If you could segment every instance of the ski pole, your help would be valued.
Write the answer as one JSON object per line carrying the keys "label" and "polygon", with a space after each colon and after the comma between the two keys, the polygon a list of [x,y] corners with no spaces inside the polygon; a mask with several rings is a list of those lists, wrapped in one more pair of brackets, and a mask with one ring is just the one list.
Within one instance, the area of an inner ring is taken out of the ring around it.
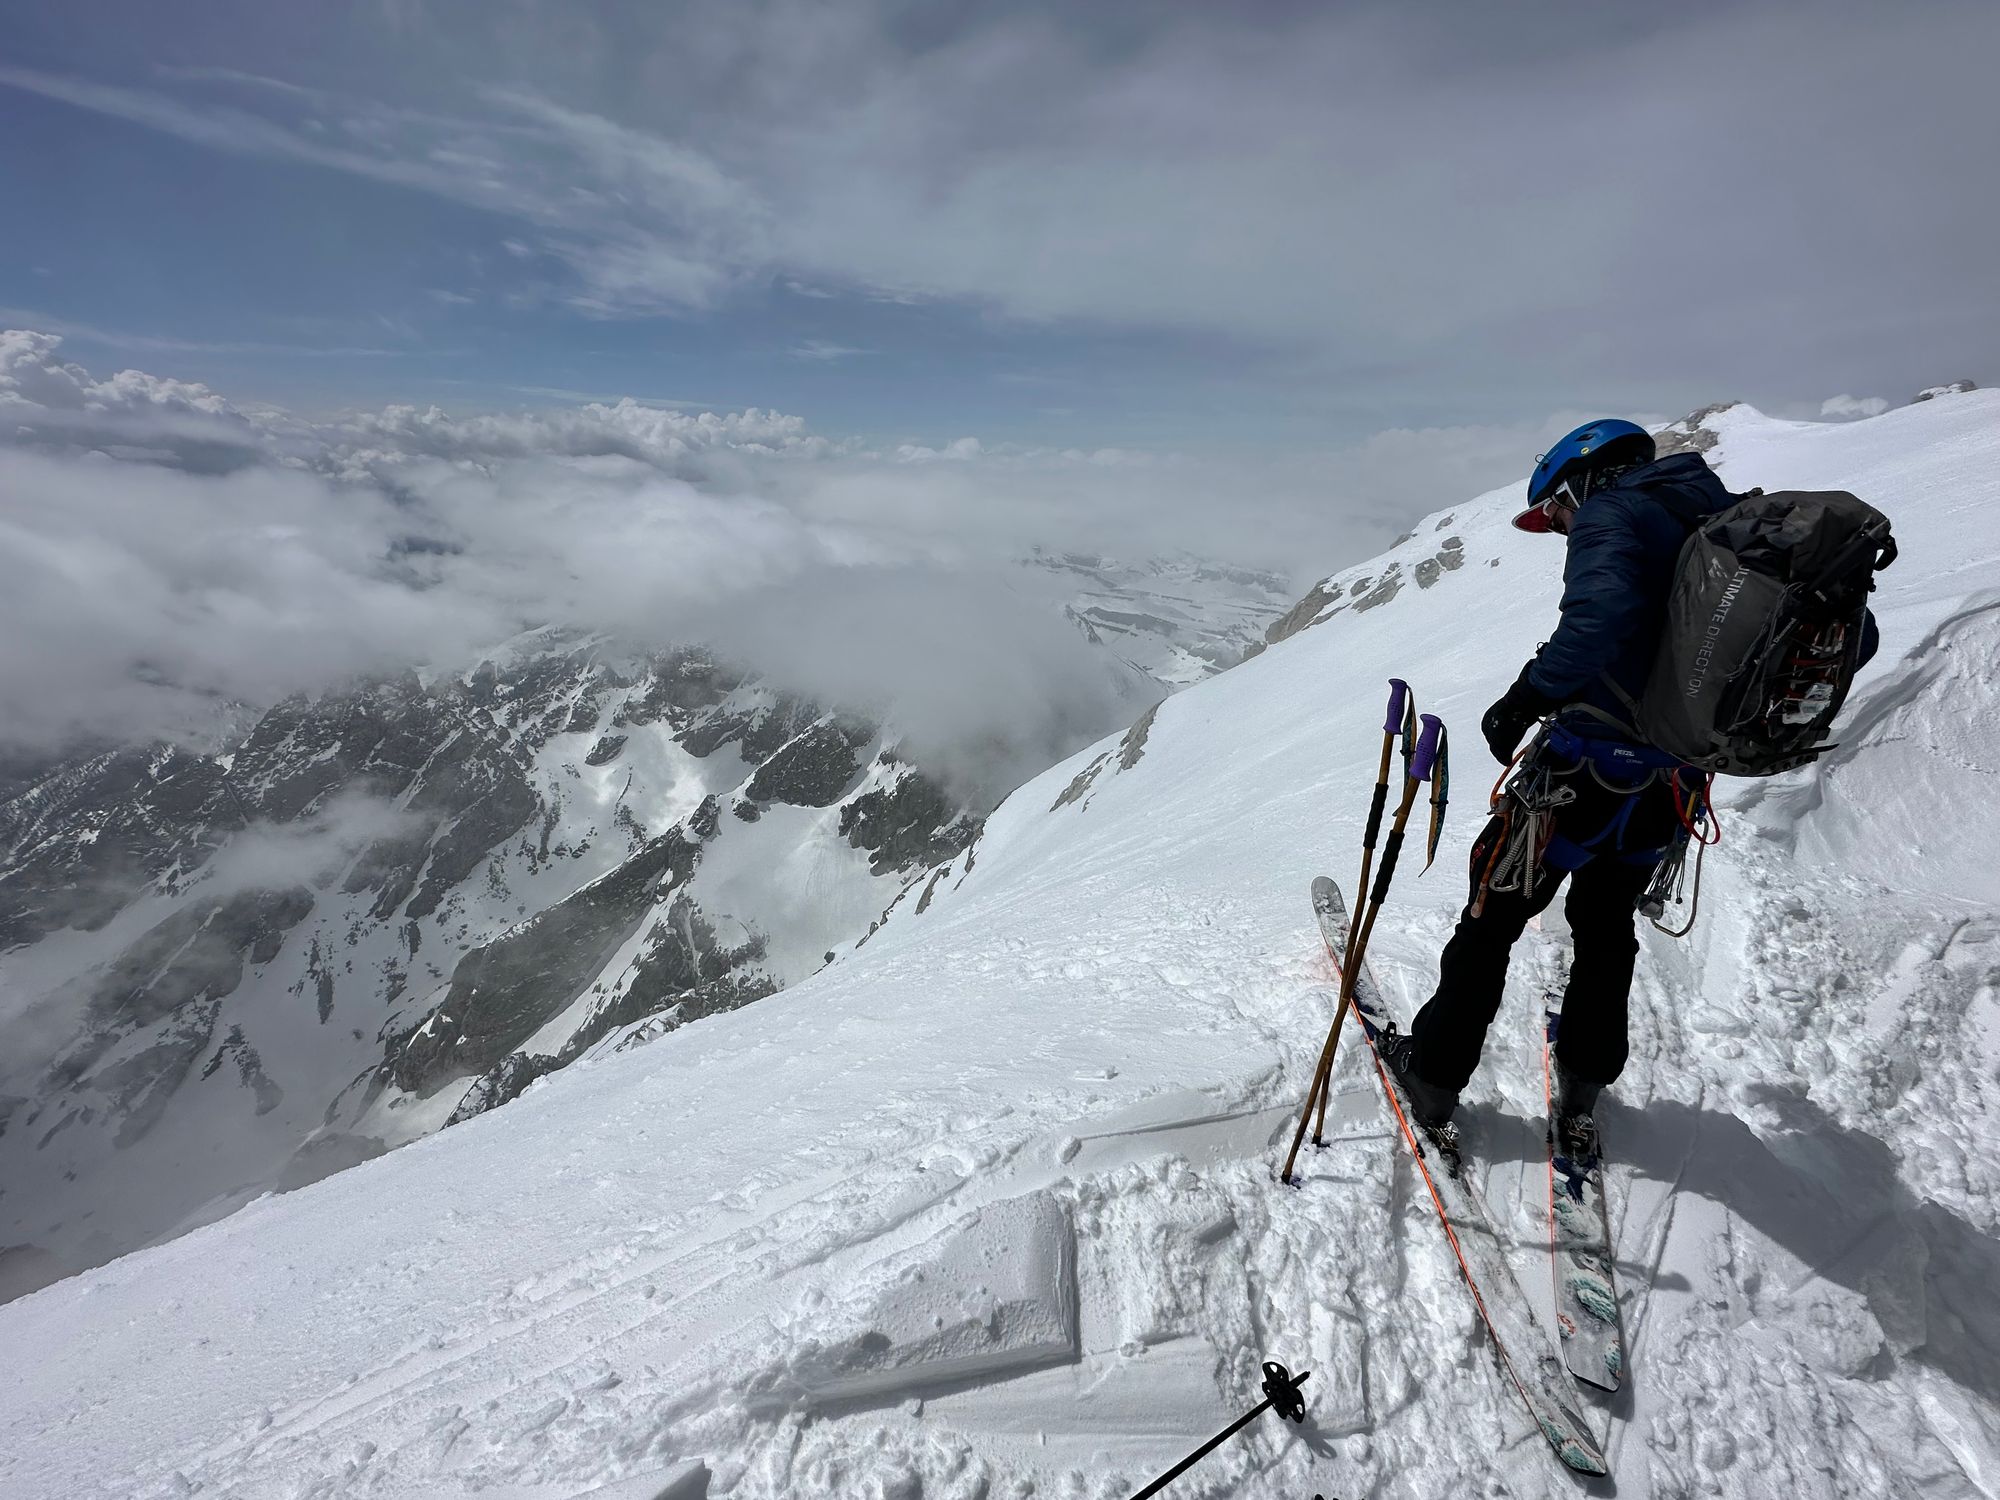
{"label": "ski pole", "polygon": [[[1375,884],[1366,901],[1366,915],[1355,934],[1352,930],[1343,968],[1342,998],[1335,1020],[1335,1051],[1338,1031],[1349,1007],[1377,917],[1390,887],[1418,786],[1434,776],[1445,726],[1435,715],[1421,715],[1422,731],[1406,771],[1406,790],[1386,843]],[[1329,1095],[1333,1053],[1330,1049],[1320,1085],[1318,1116],[1314,1137],[1315,1145],[1323,1145],[1325,1114]]]}
{"label": "ski pole", "polygon": [[1263,1363],[1265,1399],[1179,1463],[1132,1496],[1130,1500],[1144,1500],[1161,1492],[1169,1483],[1192,1467],[1216,1448],[1267,1410],[1275,1406],[1281,1416],[1296,1423],[1303,1423],[1305,1415],[1305,1400],[1299,1388],[1310,1377],[1310,1371],[1302,1371],[1295,1377],[1280,1363],[1268,1361]]}
{"label": "ski pole", "polygon": [[1336,1015],[1321,1054],[1310,1090],[1281,1173],[1281,1181],[1289,1186],[1298,1152],[1318,1104],[1321,1122],[1315,1144],[1322,1144],[1324,1107],[1341,1027],[1348,1010],[1377,912],[1391,882],[1419,785],[1430,776],[1443,725],[1434,715],[1422,715],[1422,730],[1406,773],[1404,791],[1395,815],[1372,892],[1360,893],[1367,912],[1350,944],[1342,966],[1342,979]]}
{"label": "ski pole", "polygon": [[[1398,733],[1403,739],[1406,768],[1415,742],[1415,700],[1405,681],[1393,677],[1389,682],[1390,694],[1384,724],[1384,738],[1379,761],[1378,774],[1364,831],[1361,871],[1356,888],[1357,896],[1368,889],[1370,873],[1390,782],[1390,764]],[[1350,917],[1350,942],[1358,921],[1359,907]]]}
{"label": "ski pole", "polygon": [[[1415,698],[1404,679],[1389,679],[1390,694],[1384,724],[1384,737],[1378,769],[1378,774],[1364,831],[1361,870],[1356,886],[1356,906],[1350,914],[1347,948],[1352,953],[1365,907],[1372,863],[1389,785],[1389,768],[1397,737],[1401,733],[1406,780],[1417,741],[1417,716]],[[1319,1098],[1314,1144],[1323,1145],[1325,1115],[1329,1093],[1323,1074],[1316,1072],[1314,1089]],[[1332,1060],[1328,1057],[1321,1065],[1329,1073]]]}

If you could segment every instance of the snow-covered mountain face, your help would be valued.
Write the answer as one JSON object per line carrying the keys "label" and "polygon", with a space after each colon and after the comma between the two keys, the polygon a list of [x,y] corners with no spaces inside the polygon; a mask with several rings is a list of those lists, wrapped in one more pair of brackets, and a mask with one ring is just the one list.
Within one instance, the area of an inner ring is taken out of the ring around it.
{"label": "snow-covered mountain face", "polygon": [[[165,745],[115,748],[53,766],[25,762],[0,811],[0,1184],[0,1293],[12,1293],[225,1212],[261,1191],[297,1185],[509,1100],[546,1073],[773,993],[865,937],[921,873],[973,843],[984,811],[867,717],[779,692],[694,650],[623,661],[606,644],[546,630],[455,679],[402,678],[224,723],[210,752]],[[1065,563],[1023,573],[1094,645],[1126,718],[1180,685],[1235,660],[1284,604],[1278,579],[1192,563]]]}
{"label": "snow-covered mountain face", "polygon": [[1047,597],[1093,644],[1102,646],[1134,670],[1167,688],[1186,686],[1237,663],[1263,647],[1269,625],[1295,602],[1291,580],[1278,573],[1180,558],[1127,562],[1101,555],[1038,550],[1023,563],[1031,578],[1030,589]]}
{"label": "snow-covered mountain face", "polygon": [[759,998],[805,975],[865,929],[913,873],[970,844],[979,822],[869,724],[744,679],[698,651],[621,664],[602,646],[549,633],[458,679],[425,685],[414,676],[272,709],[223,754],[154,747],[114,750],[58,768],[0,807],[0,962],[8,1008],[0,1243],[33,1245],[67,1266],[93,1263],[275,1186],[291,1186],[510,1097],[534,1077],[588,1052]]}
{"label": "snow-covered mountain face", "polygon": [[[31,1352],[0,1371],[0,1490],[30,1494],[348,1494],[795,1497],[1127,1494],[1256,1401],[1260,1358],[1312,1370],[1305,1430],[1264,1418],[1185,1480],[1209,1495],[1556,1493],[1568,1484],[1491,1359],[1433,1212],[1418,1197],[1352,1039],[1333,1076],[1332,1139],[1286,1192],[1274,1172],[1333,1011],[1333,979],[1305,899],[1314,874],[1350,877],[1377,756],[1383,678],[1398,672],[1459,731],[1456,807],[1436,869],[1401,873],[1370,950],[1382,993],[1406,1015],[1429,992],[1490,772],[1470,725],[1549,630],[1562,543],[1509,530],[1518,485],[1427,518],[1391,553],[1322,581],[1271,647],[1023,785],[859,947],[779,995],[562,1071],[504,1109],[0,1308],[0,1346]],[[2000,395],[1971,391],[1841,425],[1776,422],[1737,406],[1694,423],[1732,487],[1851,488],[1893,516],[1903,552],[1876,597],[1884,644],[1844,714],[1840,748],[1806,771],[1719,789],[1725,841],[1708,857],[1701,923],[1685,943],[1645,930],[1629,1069],[1602,1112],[1630,1368],[1625,1394],[1591,1410],[1622,1496],[1986,1495],[2000,1448],[2000,1330],[1987,1289],[2000,1274],[2000,816],[1989,787],[2000,756]],[[1524,942],[1464,1118],[1468,1148],[1530,1294],[1548,1298],[1538,998],[1561,968],[1559,912]]]}

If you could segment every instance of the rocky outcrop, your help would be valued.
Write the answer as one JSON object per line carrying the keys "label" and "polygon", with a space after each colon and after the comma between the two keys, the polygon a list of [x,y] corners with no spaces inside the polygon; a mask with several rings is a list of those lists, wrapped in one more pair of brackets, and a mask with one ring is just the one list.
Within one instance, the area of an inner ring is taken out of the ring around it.
{"label": "rocky outcrop", "polygon": [[1374,609],[1393,600],[1403,587],[1400,564],[1392,562],[1378,580],[1363,579],[1351,588],[1351,607],[1358,613]]}
{"label": "rocky outcrop", "polygon": [[680,736],[682,744],[694,755],[705,757],[734,742],[747,762],[757,766],[821,717],[821,709],[808,700],[762,690],[740,692],[706,712],[693,717]]}
{"label": "rocky outcrop", "polygon": [[486,1072],[574,1002],[619,946],[630,938],[659,895],[690,877],[699,858],[700,844],[677,827],[655,840],[613,872],[466,956],[455,969],[446,999],[412,1030],[392,1044],[385,1066],[397,1087],[424,1095],[454,1078]]}
{"label": "rocky outcrop", "polygon": [[[284,701],[240,721],[208,752],[166,745],[5,760],[0,805],[0,947],[35,943],[57,932],[87,958],[61,986],[21,998],[36,1014],[0,1040],[0,1173],[35,1157],[38,1181],[59,1182],[9,1234],[84,1265],[144,1242],[214,1195],[250,1186],[188,1174],[188,1201],[107,1230],[119,1207],[91,1196],[90,1175],[114,1153],[171,1126],[277,1131],[278,1186],[295,1185],[378,1153],[432,1113],[402,1110],[405,1097],[476,1084],[456,1115],[493,1107],[592,1048],[665,1031],[764,997],[798,974],[771,972],[760,921],[783,919],[732,888],[728,912],[708,913],[691,882],[704,844],[738,835],[764,810],[787,804],[840,810],[800,837],[847,839],[868,857],[837,862],[854,872],[901,873],[950,859],[979,827],[938,784],[891,759],[888,774],[865,775],[874,726],[746,679],[701,650],[620,656],[603,643],[541,630],[455,679],[405,675]],[[665,835],[655,820],[697,788],[743,779],[743,794],[705,797]],[[91,947],[86,940],[144,900],[157,915]],[[296,1091],[322,1075],[354,1081],[309,1100]],[[685,764],[708,753],[725,758],[711,773]],[[532,1040],[559,1016],[558,1043]]]}
{"label": "rocky outcrop", "polygon": [[1712,425],[1712,419],[1742,403],[1734,401],[1721,401],[1703,407],[1654,433],[1656,459],[1684,452],[1705,453],[1713,449],[1719,440],[1719,434]]}
{"label": "rocky outcrop", "polygon": [[57,769],[0,808],[0,911],[0,950],[32,942],[62,927],[97,930],[158,879],[185,877],[202,867],[229,834],[250,820],[225,785],[225,769],[214,759],[167,745],[112,750]]}
{"label": "rocky outcrop", "polygon": [[562,1046],[555,1065],[565,1066],[615,1032],[653,1017],[655,1036],[694,1020],[732,1010],[778,991],[778,982],[756,968],[766,953],[765,939],[755,936],[732,948],[721,945],[713,926],[685,893],[679,893],[649,936],[623,991],[595,1010]]}
{"label": "rocky outcrop", "polygon": [[1437,554],[1430,558],[1419,561],[1413,569],[1413,574],[1420,589],[1427,589],[1433,586],[1445,572],[1455,571],[1462,567],[1464,562],[1463,543],[1461,537],[1453,536],[1446,539]]}
{"label": "rocky outcrop", "polygon": [[839,829],[853,847],[870,851],[870,869],[878,875],[931,865],[952,858],[976,837],[982,822],[959,811],[938,783],[910,767],[891,783],[855,797],[840,809]]}
{"label": "rocky outcrop", "polygon": [[1265,636],[1267,644],[1278,644],[1314,624],[1339,595],[1339,589],[1327,580],[1317,584],[1282,616],[1268,627]]}
{"label": "rocky outcrop", "polygon": [[535,1082],[557,1068],[557,1060],[551,1055],[516,1052],[509,1055],[473,1083],[445,1122],[447,1128],[512,1101]]}
{"label": "rocky outcrop", "polygon": [[1925,388],[1912,398],[1913,403],[1926,401],[1949,395],[1968,393],[1977,389],[1976,383],[1970,380],[1958,380],[1941,385]]}
{"label": "rocky outcrop", "polygon": [[745,788],[745,796],[759,803],[782,802],[800,806],[823,807],[837,802],[859,772],[856,751],[872,737],[872,731],[841,725],[828,718],[808,727],[766,759]]}

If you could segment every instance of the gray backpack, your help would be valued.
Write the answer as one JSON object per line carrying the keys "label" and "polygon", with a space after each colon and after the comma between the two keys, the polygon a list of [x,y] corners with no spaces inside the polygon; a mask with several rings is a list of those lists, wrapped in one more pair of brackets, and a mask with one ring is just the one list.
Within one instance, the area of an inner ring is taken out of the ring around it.
{"label": "gray backpack", "polygon": [[1896,549],[1886,516],[1847,492],[1753,491],[1739,503],[1698,523],[1683,547],[1669,593],[1660,647],[1642,696],[1629,706],[1645,740],[1703,770],[1746,776],[1772,775],[1804,765],[1832,746],[1824,742],[1860,664],[1868,598],[1875,572],[1894,562]]}

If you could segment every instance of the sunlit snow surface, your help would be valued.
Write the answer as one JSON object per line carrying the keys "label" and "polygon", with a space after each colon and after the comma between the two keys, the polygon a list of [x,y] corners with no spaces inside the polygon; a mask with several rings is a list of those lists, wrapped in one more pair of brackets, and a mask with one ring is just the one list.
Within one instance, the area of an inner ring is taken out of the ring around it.
{"label": "sunlit snow surface", "polygon": [[[1175,1489],[1193,1496],[1541,1496],[1575,1491],[1493,1365],[1447,1250],[1351,1047],[1337,1070],[1333,1144],[1305,1159],[1302,1191],[1274,1186],[1274,1164],[1330,1015],[1330,981],[1305,896],[1314,873],[1350,878],[1391,670],[1459,729],[1455,819],[1431,876],[1408,869],[1374,939],[1374,969],[1394,1005],[1418,1004],[1464,888],[1460,873],[1491,772],[1473,725],[1553,620],[1559,546],[1508,531],[1511,490],[1433,516],[1396,552],[1403,587],[1377,608],[1349,609],[1163,706],[1134,765],[1113,756],[1081,797],[1057,798],[1112,741],[1042,775],[1009,799],[921,916],[901,909],[872,942],[780,996],[556,1076],[501,1111],[0,1309],[0,1492],[8,1496],[695,1495],[743,1497],[1123,1496],[1255,1400],[1260,1358],[1312,1369],[1306,1429],[1264,1419]],[[1834,427],[1724,414],[1715,458],[1734,487],[1849,487],[1893,514],[1904,551],[1878,596],[1886,643],[1821,770],[1728,788],[1699,929],[1679,945],[1649,933],[1635,1003],[1633,1064],[1603,1116],[1631,1375],[1622,1394],[1593,1408],[1622,1496],[1979,1496],[2000,1490],[2000,918],[2000,810],[2000,395],[1973,392]],[[1521,1282],[1548,1296],[1536,1001],[1557,952],[1550,932],[1524,943],[1466,1118],[1491,1202],[1517,1233]],[[1457,535],[1463,566],[1416,571]],[[1386,558],[1332,581],[1378,585]]]}

